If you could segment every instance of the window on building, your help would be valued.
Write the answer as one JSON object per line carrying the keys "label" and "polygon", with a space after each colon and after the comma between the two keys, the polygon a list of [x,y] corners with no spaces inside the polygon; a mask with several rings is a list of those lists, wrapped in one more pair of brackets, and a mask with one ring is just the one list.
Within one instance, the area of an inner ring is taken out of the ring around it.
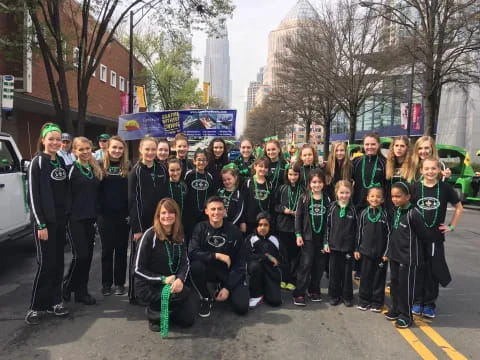
{"label": "window on building", "polygon": [[80,59],[80,51],[78,47],[74,47],[73,50],[73,66],[78,68]]}
{"label": "window on building", "polygon": [[117,84],[117,76],[116,72],[112,71],[111,70],[110,79],[110,84],[111,86],[116,88]]}
{"label": "window on building", "polygon": [[125,78],[121,76],[119,76],[119,90],[121,91],[125,91]]}
{"label": "window on building", "polygon": [[107,82],[107,67],[105,65],[101,64],[100,65],[100,80],[104,82]]}

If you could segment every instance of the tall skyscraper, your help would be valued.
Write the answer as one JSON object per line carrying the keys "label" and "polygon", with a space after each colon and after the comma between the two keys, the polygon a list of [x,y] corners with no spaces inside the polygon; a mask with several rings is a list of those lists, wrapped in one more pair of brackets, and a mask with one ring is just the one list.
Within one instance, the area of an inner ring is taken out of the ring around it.
{"label": "tall skyscraper", "polygon": [[227,108],[231,107],[231,90],[230,67],[229,45],[228,34],[226,24],[226,19],[220,19],[220,28],[219,33],[208,37],[206,43],[206,53],[204,63],[204,81],[210,83],[210,97],[211,97],[221,100]]}
{"label": "tall skyscraper", "polygon": [[257,76],[256,81],[251,81],[248,88],[247,93],[247,98],[246,113],[247,113],[255,107],[256,102],[256,98],[257,92],[260,86],[262,85],[263,81],[263,74],[264,68],[262,67],[257,74]]}

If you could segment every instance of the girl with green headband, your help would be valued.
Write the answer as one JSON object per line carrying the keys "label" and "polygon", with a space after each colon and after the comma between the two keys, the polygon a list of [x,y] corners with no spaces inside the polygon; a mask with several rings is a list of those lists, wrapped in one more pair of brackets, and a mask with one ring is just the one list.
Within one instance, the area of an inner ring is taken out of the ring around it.
{"label": "girl with green headband", "polygon": [[64,247],[66,231],[67,211],[67,202],[69,192],[66,166],[62,158],[56,155],[61,146],[61,130],[56,124],[48,123],[42,126],[40,134],[38,153],[33,159],[28,169],[29,203],[33,220],[35,225],[34,238],[37,249],[38,263],[38,268],[33,287],[30,307],[25,318],[26,324],[39,324],[46,311],[57,316],[66,316],[69,312],[62,304],[62,282],[64,267]]}
{"label": "girl with green headband", "polygon": [[186,327],[193,325],[195,318],[195,303],[189,287],[184,285],[189,269],[189,262],[187,258],[187,250],[184,240],[184,236],[179,207],[173,199],[168,198],[160,200],[153,219],[153,226],[146,230],[139,242],[134,267],[137,295],[143,302],[148,303],[146,313],[148,317],[150,331],[160,332],[162,337],[168,336],[169,324],[170,320],[178,325]]}

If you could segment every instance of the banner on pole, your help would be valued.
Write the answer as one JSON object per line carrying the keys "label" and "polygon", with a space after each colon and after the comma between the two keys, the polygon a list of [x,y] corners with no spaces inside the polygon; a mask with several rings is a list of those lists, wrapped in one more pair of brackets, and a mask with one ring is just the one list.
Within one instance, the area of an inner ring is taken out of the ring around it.
{"label": "banner on pole", "polygon": [[[411,130],[420,130],[421,128],[421,123],[422,107],[420,103],[414,103],[416,104],[412,104],[413,109],[412,110],[412,117]],[[400,105],[401,119],[401,128],[403,129],[407,129],[408,123],[408,110],[409,104],[407,103],[401,103]]]}
{"label": "banner on pole", "polygon": [[118,131],[118,135],[125,140],[133,140],[140,139],[146,136],[161,137],[172,137],[181,132],[188,136],[235,136],[236,110],[183,110],[175,111],[170,111],[134,113],[119,116]]}
{"label": "banner on pole", "polygon": [[203,82],[203,86],[202,101],[203,104],[206,105],[209,103],[209,93],[210,83],[208,82]]}

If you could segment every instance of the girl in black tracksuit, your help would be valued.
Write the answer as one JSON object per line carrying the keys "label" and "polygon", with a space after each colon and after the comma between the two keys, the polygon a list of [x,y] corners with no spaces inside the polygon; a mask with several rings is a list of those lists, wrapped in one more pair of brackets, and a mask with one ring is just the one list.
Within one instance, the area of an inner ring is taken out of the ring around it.
{"label": "girl in black tracksuit", "polygon": [[[195,319],[195,305],[190,290],[185,284],[189,271],[189,261],[187,255],[187,249],[184,241],[178,205],[172,199],[166,198],[159,202],[155,216],[154,225],[145,232],[139,242],[134,271],[136,278],[136,292],[139,299],[148,304],[146,311],[149,322],[149,328],[156,332],[161,331],[162,336],[167,336],[169,320],[181,326],[192,326]],[[174,215],[175,219],[173,224],[169,222],[168,216]]]}
{"label": "girl in black tracksuit", "polygon": [[324,189],[325,183],[325,177],[320,169],[315,169],[310,172],[307,190],[304,195],[299,198],[296,210],[295,219],[295,229],[297,246],[301,247],[299,263],[297,270],[296,283],[296,288],[293,292],[294,304],[298,306],[306,306],[305,298],[307,287],[311,301],[316,302],[322,301],[320,289],[321,278],[326,268],[326,262],[327,258],[323,250],[323,245],[326,226],[326,215],[330,200]]}
{"label": "girl in black tracksuit", "polygon": [[382,258],[384,256],[388,240],[390,229],[387,213],[381,205],[384,203],[383,188],[371,188],[368,192],[367,197],[368,207],[362,211],[359,218],[358,225],[358,234],[355,252],[355,259],[362,258],[362,266],[361,270],[362,274],[359,290],[359,303],[358,308],[364,311],[369,308],[374,312],[381,312],[384,304],[385,288],[385,284],[387,269],[387,265]]}
{"label": "girl in black tracksuit", "polygon": [[391,284],[390,289],[392,300],[392,305],[389,311],[385,313],[385,317],[389,320],[396,320],[395,325],[400,328],[407,328],[413,324],[412,309],[414,297],[414,285],[416,281],[416,268],[424,263],[424,244],[421,243],[421,239],[426,239],[428,235],[422,215],[418,208],[411,207],[410,198],[410,188],[403,182],[393,183],[391,192],[392,200],[396,208],[393,218],[393,223],[384,260],[389,260],[391,276]]}
{"label": "girl in black tracksuit", "polygon": [[167,196],[175,200],[178,204],[183,221],[185,221],[186,212],[185,209],[194,205],[187,203],[187,195],[188,191],[187,187],[185,183],[181,177],[182,170],[180,161],[178,159],[172,158],[167,162],[167,167],[169,178],[166,188],[167,188]]}
{"label": "girl in black tracksuit", "polygon": [[264,211],[269,212],[270,208],[271,186],[266,178],[268,171],[268,159],[264,158],[257,158],[253,164],[254,170],[254,175],[246,181],[243,186],[243,194],[246,206],[246,211],[247,233],[254,233],[256,226],[256,217],[259,213]]}
{"label": "girl in black tracksuit", "polygon": [[217,195],[223,199],[226,211],[226,219],[238,227],[244,235],[246,231],[246,224],[245,203],[242,191],[240,191],[238,187],[239,179],[238,171],[233,167],[226,166],[222,171],[223,186],[217,191]]}
{"label": "girl in black tracksuit", "polygon": [[319,167],[318,161],[318,157],[317,152],[314,147],[310,144],[304,144],[299,152],[299,163],[301,167],[301,173],[302,185],[305,190],[308,184],[309,175],[310,171],[311,171]]}
{"label": "girl in black tracksuit", "polygon": [[194,159],[193,161],[196,169],[187,171],[184,181],[187,188],[185,203],[189,205],[185,207],[184,224],[187,244],[194,226],[199,222],[205,220],[206,216],[204,211],[207,199],[214,194],[213,183],[213,177],[206,171],[207,157],[205,150],[198,149],[194,155]]}
{"label": "girl in black tracksuit", "polygon": [[69,192],[66,167],[62,158],[56,154],[61,144],[61,131],[56,124],[48,123],[41,128],[39,153],[32,159],[28,171],[28,185],[29,203],[34,226],[34,238],[37,249],[37,258],[38,268],[33,287],[30,306],[25,318],[26,324],[36,324],[40,322],[41,312],[46,311],[52,312],[56,315],[68,315],[68,310],[62,305],[62,282],[64,267],[64,252],[66,217]]}
{"label": "girl in black tracksuit", "polygon": [[240,144],[240,151],[241,155],[233,162],[237,166],[240,178],[239,179],[239,188],[243,185],[244,180],[250,177],[251,172],[252,168],[252,165],[255,160],[253,153],[254,144],[249,139],[243,139]]}
{"label": "girl in black tracksuit", "polygon": [[[285,172],[285,168],[286,162],[283,158],[283,154],[281,150],[281,146],[278,140],[270,140],[265,143],[264,152],[269,160],[269,166],[268,179],[271,185],[272,194],[276,194],[277,190],[284,184]],[[271,198],[272,204],[275,198],[276,197],[272,196]],[[275,216],[273,218],[275,221]],[[273,209],[273,203],[272,206]]]}
{"label": "girl in black tracksuit", "polygon": [[276,230],[280,239],[282,254],[282,288],[293,290],[295,281],[294,276],[295,267],[300,249],[296,244],[295,229],[295,217],[298,201],[303,192],[301,187],[300,170],[300,166],[297,162],[288,167],[285,176],[285,184],[279,188],[275,195],[275,210],[277,214],[276,223]]}
{"label": "girl in black tracksuit", "polygon": [[158,203],[161,199],[168,196],[168,176],[163,166],[159,166],[155,161],[155,154],[157,146],[157,142],[155,138],[148,137],[141,140],[139,145],[140,161],[133,168],[130,172],[128,179],[128,200],[130,224],[132,235],[131,240],[129,272],[129,287],[128,292],[130,303],[136,303],[135,294],[133,266],[136,250],[136,243],[145,231],[152,226],[155,210]]}
{"label": "girl in black tracksuit", "polygon": [[115,285],[115,295],[123,295],[125,292],[125,288],[127,264],[127,252],[130,227],[128,223],[128,178],[129,166],[127,145],[123,139],[117,136],[113,136],[108,141],[107,147],[103,159],[100,163],[103,173],[103,178],[100,184],[99,195],[99,216],[97,221],[102,244],[102,295],[109,296],[112,292],[111,286]]}
{"label": "girl in black tracksuit", "polygon": [[184,179],[186,172],[190,170],[194,169],[192,161],[188,157],[188,152],[189,146],[187,137],[182,133],[177,133],[175,137],[173,144],[174,149],[176,158],[180,161],[181,169],[182,169],[181,174],[181,179]]}
{"label": "girl in black tracksuit", "polygon": [[357,231],[357,216],[354,205],[350,202],[352,190],[351,182],[342,180],[336,183],[335,192],[338,201],[331,204],[328,210],[327,221],[327,233],[325,237],[324,246],[325,251],[330,254],[329,259],[329,289],[328,291],[331,305],[338,305],[343,298],[344,305],[348,307],[353,306],[352,263],[353,252],[355,248],[355,239]]}
{"label": "girl in black tracksuit", "polygon": [[250,281],[249,285],[250,291],[250,307],[252,308],[258,305],[263,299],[272,306],[279,306],[281,303],[281,295],[280,288],[281,274],[279,266],[280,264],[280,246],[278,238],[271,234],[270,221],[270,215],[264,211],[257,215],[257,227],[255,233],[250,235],[246,240],[245,245],[247,249],[247,270],[250,277]]}
{"label": "girl in black tracksuit", "polygon": [[103,176],[102,172],[91,152],[93,145],[87,138],[82,137],[78,137],[74,139],[72,147],[77,159],[70,169],[69,173],[70,199],[69,214],[70,214],[68,227],[70,236],[72,252],[72,261],[67,275],[66,276],[63,290],[64,300],[70,300],[71,292],[75,292],[75,301],[83,303],[87,305],[92,305],[97,302],[88,292],[88,285],[89,275],[93,253],[95,234],[95,224],[98,213],[98,204],[99,186]]}
{"label": "girl in black tracksuit", "polygon": [[229,158],[225,141],[220,138],[214,138],[210,143],[207,149],[208,167],[208,172],[212,175],[213,179],[213,188],[215,193],[221,186],[222,184],[221,172],[224,166],[226,166],[229,162]]}

